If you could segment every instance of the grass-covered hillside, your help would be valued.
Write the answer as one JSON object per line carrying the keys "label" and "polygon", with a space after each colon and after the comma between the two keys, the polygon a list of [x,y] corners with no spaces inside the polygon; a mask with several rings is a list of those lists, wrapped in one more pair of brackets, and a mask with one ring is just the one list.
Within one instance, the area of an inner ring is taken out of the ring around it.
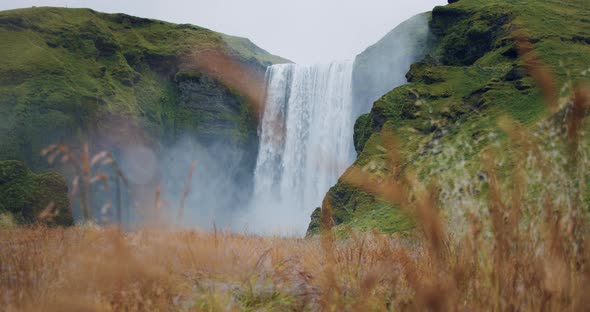
{"label": "grass-covered hillside", "polygon": [[[61,142],[69,143],[94,139],[94,143],[106,142],[116,148],[131,142],[172,142],[185,133],[206,141],[212,138],[246,147],[255,136],[255,104],[266,66],[286,61],[259,48],[246,39],[228,36],[193,25],[179,25],[120,14],[105,14],[86,9],[42,8],[30,8],[0,12],[0,155],[0,159],[16,159],[24,161],[33,168],[42,168],[46,165],[39,155],[41,149],[52,143]],[[244,87],[239,81],[247,81],[252,85]]]}
{"label": "grass-covered hillside", "polygon": [[[510,123],[529,130],[567,107],[567,100],[575,86],[590,83],[590,6],[586,0],[551,1],[462,0],[433,10],[430,26],[437,40],[435,51],[411,67],[407,75],[409,83],[391,91],[375,102],[370,113],[360,117],[355,126],[355,144],[359,155],[354,165],[328,193],[323,209],[330,203],[335,224],[346,224],[362,229],[377,228],[385,232],[407,231],[413,227],[412,212],[403,212],[380,195],[358,187],[348,179],[357,170],[370,174],[377,184],[384,181],[400,179],[408,174],[415,175],[419,180],[438,188],[441,198],[452,192],[464,195],[469,187],[459,185],[465,178],[462,174],[472,176],[484,184],[489,180],[481,170],[481,152],[495,146],[506,146],[507,134],[499,124]],[[318,228],[320,214],[317,210],[311,228]],[[398,155],[395,162],[388,161],[392,147]],[[548,102],[559,103],[554,111],[546,106]],[[505,155],[511,155],[511,149],[504,151]],[[387,142],[395,142],[394,148]]]}

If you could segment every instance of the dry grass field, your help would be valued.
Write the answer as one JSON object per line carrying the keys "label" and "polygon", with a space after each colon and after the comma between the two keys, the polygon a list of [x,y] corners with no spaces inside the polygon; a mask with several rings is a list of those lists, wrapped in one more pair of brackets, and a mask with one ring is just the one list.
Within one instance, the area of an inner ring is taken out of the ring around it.
{"label": "dry grass field", "polygon": [[[367,234],[353,233],[347,238],[337,238],[329,231],[316,238],[305,239],[250,236],[216,232],[210,233],[165,230],[143,230],[125,234],[116,229],[81,226],[67,229],[33,228],[1,229],[0,256],[0,301],[5,311],[309,311],[313,310],[334,311],[462,310],[469,311],[495,310],[510,311],[580,311],[587,307],[590,284],[587,225],[576,220],[565,220],[556,210],[542,225],[547,235],[540,241],[526,233],[508,229],[509,222],[497,224],[491,240],[481,236],[476,227],[468,237],[458,240],[448,240],[439,219],[430,217],[423,236],[403,239],[374,233]],[[579,232],[574,226],[583,227]]]}

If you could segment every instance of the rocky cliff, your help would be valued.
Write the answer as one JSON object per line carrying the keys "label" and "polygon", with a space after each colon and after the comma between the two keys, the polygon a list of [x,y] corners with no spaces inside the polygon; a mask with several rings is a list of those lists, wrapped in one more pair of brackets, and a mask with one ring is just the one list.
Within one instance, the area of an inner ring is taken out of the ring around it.
{"label": "rocky cliff", "polygon": [[[433,10],[429,24],[436,41],[433,51],[421,60],[413,64],[406,76],[408,83],[385,94],[374,103],[370,113],[360,117],[355,126],[355,144],[360,154],[353,167],[369,173],[379,181],[411,171],[424,181],[431,181],[441,177],[444,172],[452,173],[451,167],[458,164],[477,174],[474,163],[478,163],[481,151],[506,139],[506,134],[499,129],[498,120],[504,117],[529,127],[547,116],[543,96],[544,88],[539,88],[527,70],[524,61],[528,53],[535,53],[552,74],[555,86],[569,86],[590,81],[587,75],[590,64],[590,10],[585,1],[539,1],[463,0]],[[362,229],[375,228],[385,232],[404,232],[412,229],[413,219],[378,195],[362,191],[348,182],[347,175],[351,174],[352,167],[329,192],[323,202],[332,204],[334,222],[339,225],[349,225]],[[395,166],[387,162],[388,147],[382,138],[391,132],[399,139],[395,149],[401,158]],[[517,40],[525,40],[533,49],[519,54]],[[317,231],[321,214],[317,210],[313,217],[311,232]],[[464,178],[456,176],[451,179],[435,181],[439,183],[455,183]]]}
{"label": "rocky cliff", "polygon": [[[113,152],[131,170],[130,177],[137,176],[135,183],[157,185],[166,174],[169,180],[184,180],[191,161],[198,158],[204,168],[223,168],[222,181],[214,185],[208,176],[209,183],[201,183],[214,189],[217,195],[225,191],[220,188],[243,190],[251,181],[257,154],[257,120],[264,95],[264,76],[267,65],[289,62],[270,54],[246,39],[226,35],[193,25],[181,25],[120,14],[106,14],[87,9],[72,9],[43,7],[0,12],[0,148],[0,160],[10,159],[22,161],[33,170],[47,170],[47,161],[39,155],[42,149],[53,143],[67,143],[78,155],[82,143],[90,143],[92,155],[104,149]],[[194,148],[173,155],[170,151],[188,139]],[[154,168],[154,156],[160,162],[170,162],[161,168]],[[171,173],[165,168],[175,168],[175,172]]]}
{"label": "rocky cliff", "polygon": [[[182,135],[195,135],[205,143],[215,140],[250,147],[255,139],[257,101],[261,98],[266,66],[286,61],[259,48],[246,39],[224,35],[194,25],[179,25],[120,14],[104,14],[87,9],[32,8],[0,12],[0,135],[4,138],[0,143],[0,159],[20,159],[34,168],[45,168],[45,162],[38,156],[41,149],[51,143],[93,140],[97,143],[120,145],[130,143],[124,139],[144,140],[153,145],[172,142]],[[240,81],[249,81],[250,85],[245,85]]]}

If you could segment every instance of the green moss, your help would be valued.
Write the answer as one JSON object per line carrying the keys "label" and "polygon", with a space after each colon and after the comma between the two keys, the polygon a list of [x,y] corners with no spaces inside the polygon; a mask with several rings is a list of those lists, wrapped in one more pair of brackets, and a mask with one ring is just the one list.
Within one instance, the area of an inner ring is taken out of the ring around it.
{"label": "green moss", "polygon": [[141,109],[140,114],[142,127],[159,138],[166,139],[175,137],[175,117],[179,110],[178,104],[179,102],[179,91],[175,82],[166,79],[147,69],[141,69],[142,78],[136,83],[134,88],[135,94],[138,104]]}
{"label": "green moss", "polygon": [[73,218],[69,209],[68,189],[63,177],[56,173],[35,174],[29,171],[22,162],[16,161],[0,161],[0,215],[3,211],[9,213],[19,223],[34,223],[39,221],[38,215],[51,205],[54,207],[48,212],[56,214],[41,221],[50,225],[73,225]]}
{"label": "green moss", "polygon": [[354,135],[353,137],[355,149],[359,154],[363,149],[371,134],[371,128],[372,120],[369,114],[364,114],[359,117],[356,121],[354,127]]}
{"label": "green moss", "polygon": [[289,294],[272,288],[266,289],[265,285],[258,285],[251,286],[247,287],[243,287],[235,290],[236,299],[238,299],[241,304],[244,311],[282,311],[293,310],[296,302],[295,298]]}
{"label": "green moss", "polygon": [[455,6],[443,7],[436,7],[433,11],[433,17],[431,25],[433,32],[441,37],[438,49],[442,62],[447,65],[471,65],[487,53],[503,43],[506,27],[509,21],[513,19],[513,12],[509,6],[503,1],[489,1],[488,6],[484,9],[475,9],[470,6],[460,8]]}
{"label": "green moss", "polygon": [[403,212],[398,208],[386,203],[379,203],[369,210],[357,213],[349,224],[352,228],[363,231],[376,230],[386,234],[397,233],[407,233],[413,229],[415,225],[412,217]]}
{"label": "green moss", "polygon": [[0,212],[0,229],[12,228],[17,226],[16,220],[15,220],[13,215],[11,213],[7,212]]}
{"label": "green moss", "polygon": [[253,44],[249,39],[243,38],[221,34],[223,40],[233,49],[234,53],[241,57],[249,60],[253,59],[263,64],[268,65],[283,63],[289,63],[290,61],[286,59],[276,56],[270,54],[266,51],[260,48]]}
{"label": "green moss", "polygon": [[[582,73],[590,64],[590,47],[584,38],[590,38],[590,23],[584,22],[583,16],[590,16],[590,9],[584,0],[568,1],[567,5],[550,1],[463,0],[447,6],[435,8],[432,13],[431,27],[438,38],[435,52],[412,66],[407,75],[409,83],[389,92],[375,102],[370,113],[360,117],[355,125],[355,145],[359,155],[354,165],[380,178],[392,176],[392,168],[387,167],[386,150],[381,141],[381,132],[393,131],[399,139],[398,153],[403,157],[402,168],[418,173],[421,179],[427,179],[433,168],[444,169],[447,165],[437,156],[441,147],[448,150],[461,150],[462,162],[472,160],[493,143],[505,142],[506,136],[497,124],[500,118],[506,116],[526,126],[531,126],[548,115],[541,93],[535,86],[533,79],[527,76],[522,59],[518,57],[513,37],[515,30],[525,34],[534,45],[535,51],[556,77],[555,85],[560,86],[571,83],[590,82]],[[363,229],[377,228],[386,231],[405,231],[412,227],[411,219],[371,195],[341,181],[326,195],[334,199],[333,206],[337,224]],[[509,174],[509,168],[502,168],[501,174]],[[496,133],[495,139],[491,139],[490,133]],[[478,170],[470,167],[465,170]]]}
{"label": "green moss", "polygon": [[[243,127],[246,108],[239,108],[234,116],[208,116],[201,111],[188,110],[180,101],[180,83],[187,79],[195,79],[205,74],[196,69],[204,53],[214,52],[236,60],[255,75],[261,75],[269,64],[288,61],[269,54],[246,39],[228,36],[194,25],[179,25],[120,14],[106,14],[87,9],[41,8],[0,11],[0,125],[0,159],[23,159],[32,169],[46,169],[46,162],[38,155],[41,149],[55,142],[75,143],[79,140],[89,138],[104,119],[116,118],[128,120],[132,124],[140,124],[147,130],[147,134],[158,139],[171,138],[188,129],[197,136],[203,132],[218,131],[204,122],[199,126],[192,126],[192,122],[219,118]],[[241,132],[220,130],[219,136],[231,137]],[[229,88],[225,88],[234,97],[242,96]],[[251,104],[241,100],[242,105]]]}
{"label": "green moss", "polygon": [[306,236],[310,236],[315,235],[320,233],[322,228],[321,218],[322,216],[322,212],[321,208],[317,207],[313,212],[311,216],[311,221],[306,232]]}

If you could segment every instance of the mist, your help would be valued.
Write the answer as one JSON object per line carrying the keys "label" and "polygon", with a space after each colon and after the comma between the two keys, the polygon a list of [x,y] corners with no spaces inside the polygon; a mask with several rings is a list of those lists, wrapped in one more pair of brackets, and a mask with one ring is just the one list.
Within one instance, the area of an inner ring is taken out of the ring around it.
{"label": "mist", "polygon": [[[246,152],[237,147],[225,144],[216,144],[205,146],[186,136],[163,153],[161,170],[163,195],[178,206],[184,195],[186,196],[182,219],[178,221],[180,226],[209,229],[214,227],[237,230],[235,216],[237,212],[245,210],[251,193],[252,187],[247,178],[249,169],[242,167]],[[192,180],[188,181],[189,172],[193,161],[196,161],[196,166],[192,175]],[[191,187],[186,195],[184,193],[187,184]]]}
{"label": "mist", "polygon": [[353,75],[353,91],[355,102],[356,116],[368,112],[371,108],[373,103],[389,91],[407,82],[406,75],[412,64],[420,60],[430,53],[435,39],[429,28],[429,13],[424,13],[412,17],[399,25],[378,41],[369,47],[356,57]]}

